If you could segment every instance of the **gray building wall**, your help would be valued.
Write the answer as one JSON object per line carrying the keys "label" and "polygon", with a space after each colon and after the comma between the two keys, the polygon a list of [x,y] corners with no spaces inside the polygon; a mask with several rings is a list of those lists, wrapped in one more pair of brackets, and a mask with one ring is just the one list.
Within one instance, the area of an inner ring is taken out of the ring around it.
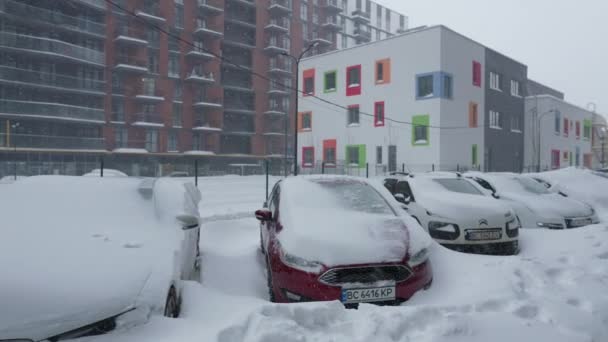
{"label": "gray building wall", "polygon": [[529,79],[527,83],[527,96],[546,95],[550,95],[559,99],[564,100],[564,93],[540,83]]}
{"label": "gray building wall", "polygon": [[[511,59],[493,50],[486,48],[485,57],[485,109],[484,113],[485,131],[484,165],[487,171],[503,171],[520,172],[523,166],[524,150],[524,118],[527,77],[527,66]],[[490,88],[490,72],[501,74],[501,92]],[[496,111],[500,113],[502,129],[490,128],[490,111]],[[511,95],[511,80],[520,81],[520,96]],[[516,132],[511,129],[514,116],[518,119],[521,132]]]}

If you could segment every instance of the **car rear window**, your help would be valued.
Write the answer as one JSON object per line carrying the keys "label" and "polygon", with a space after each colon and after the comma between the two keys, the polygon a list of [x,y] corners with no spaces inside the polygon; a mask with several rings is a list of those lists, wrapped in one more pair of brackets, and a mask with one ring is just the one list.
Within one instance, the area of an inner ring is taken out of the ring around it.
{"label": "car rear window", "polygon": [[458,178],[460,179],[452,178],[437,178],[433,180],[438,183],[448,190],[453,192],[476,195],[484,195],[477,188],[468,181],[464,179]]}

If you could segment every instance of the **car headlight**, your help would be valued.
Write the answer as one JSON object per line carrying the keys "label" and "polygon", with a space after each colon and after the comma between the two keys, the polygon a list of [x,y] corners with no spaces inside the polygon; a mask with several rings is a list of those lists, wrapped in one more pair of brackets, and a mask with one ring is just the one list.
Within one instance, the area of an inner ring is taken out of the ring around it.
{"label": "car headlight", "polygon": [[428,260],[429,255],[429,251],[427,248],[423,248],[423,249],[419,251],[408,259],[408,264],[410,267],[414,267],[419,265],[422,264]]}
{"label": "car headlight", "polygon": [[508,229],[516,229],[521,227],[521,225],[519,221],[516,217],[513,217],[511,220],[506,223],[507,230]]}
{"label": "car headlight", "polygon": [[305,272],[318,274],[322,271],[323,265],[319,262],[306,260],[306,259],[290,254],[286,252],[279,246],[279,253],[280,259],[284,264],[288,266]]}
{"label": "car headlight", "polygon": [[444,240],[453,240],[457,239],[460,234],[460,230],[458,225],[452,223],[436,221],[431,221],[428,225],[429,234],[432,238]]}
{"label": "car headlight", "polygon": [[564,229],[564,225],[559,223],[551,223],[541,222],[537,222],[537,226],[542,228],[555,229]]}

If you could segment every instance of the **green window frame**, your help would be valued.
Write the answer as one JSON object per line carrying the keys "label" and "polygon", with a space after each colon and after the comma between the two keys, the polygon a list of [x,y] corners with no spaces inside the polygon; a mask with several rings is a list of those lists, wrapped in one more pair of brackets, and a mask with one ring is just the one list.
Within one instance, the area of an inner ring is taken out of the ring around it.
{"label": "green window frame", "polygon": [[357,167],[360,168],[365,168],[367,162],[366,159],[366,145],[364,144],[360,144],[358,145],[346,145],[345,148],[345,162],[347,166],[350,166],[350,160],[349,150],[357,148],[358,152],[358,156]]}
{"label": "green window frame", "polygon": [[591,137],[592,125],[592,121],[588,119],[584,119],[583,124],[583,137],[586,139],[590,139]]}
{"label": "green window frame", "polygon": [[[337,90],[337,70],[332,70],[324,73],[324,79],[323,77],[324,83],[324,93],[329,93],[336,92]],[[332,77],[333,75],[334,87],[332,88],[328,88],[328,77]]]}
{"label": "green window frame", "polygon": [[473,143],[471,151],[472,159],[472,166],[477,166],[478,164],[478,145]]}
{"label": "green window frame", "polygon": [[430,131],[429,127],[430,121],[430,117],[427,113],[426,115],[419,115],[413,116],[412,121],[412,146],[430,146]]}

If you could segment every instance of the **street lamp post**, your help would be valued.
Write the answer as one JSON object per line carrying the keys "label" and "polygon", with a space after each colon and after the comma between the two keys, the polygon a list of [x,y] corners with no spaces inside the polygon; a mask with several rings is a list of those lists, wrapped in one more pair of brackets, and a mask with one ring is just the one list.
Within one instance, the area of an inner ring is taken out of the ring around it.
{"label": "street lamp post", "polygon": [[[295,61],[295,66],[296,74],[294,91],[295,89],[294,118],[294,176],[297,176],[298,172],[297,160],[298,156],[298,100],[299,96],[298,92],[299,86],[299,65],[301,60],[307,52],[319,44],[316,42],[311,44],[304,50],[301,53],[298,57],[293,56],[287,53],[283,53],[281,54],[290,58]],[[287,155],[287,134],[285,137],[285,155]]]}
{"label": "street lamp post", "polygon": [[546,115],[550,113],[556,113],[557,111],[556,109],[552,109],[539,115],[537,120],[538,124],[538,141],[537,162],[537,172],[541,172],[541,148],[542,150],[541,141],[541,134],[542,130],[541,126],[542,118]]}
{"label": "street lamp post", "polygon": [[17,147],[16,130],[20,125],[18,122],[11,125],[12,133],[12,137],[14,152],[14,179],[16,182],[17,178]]}

